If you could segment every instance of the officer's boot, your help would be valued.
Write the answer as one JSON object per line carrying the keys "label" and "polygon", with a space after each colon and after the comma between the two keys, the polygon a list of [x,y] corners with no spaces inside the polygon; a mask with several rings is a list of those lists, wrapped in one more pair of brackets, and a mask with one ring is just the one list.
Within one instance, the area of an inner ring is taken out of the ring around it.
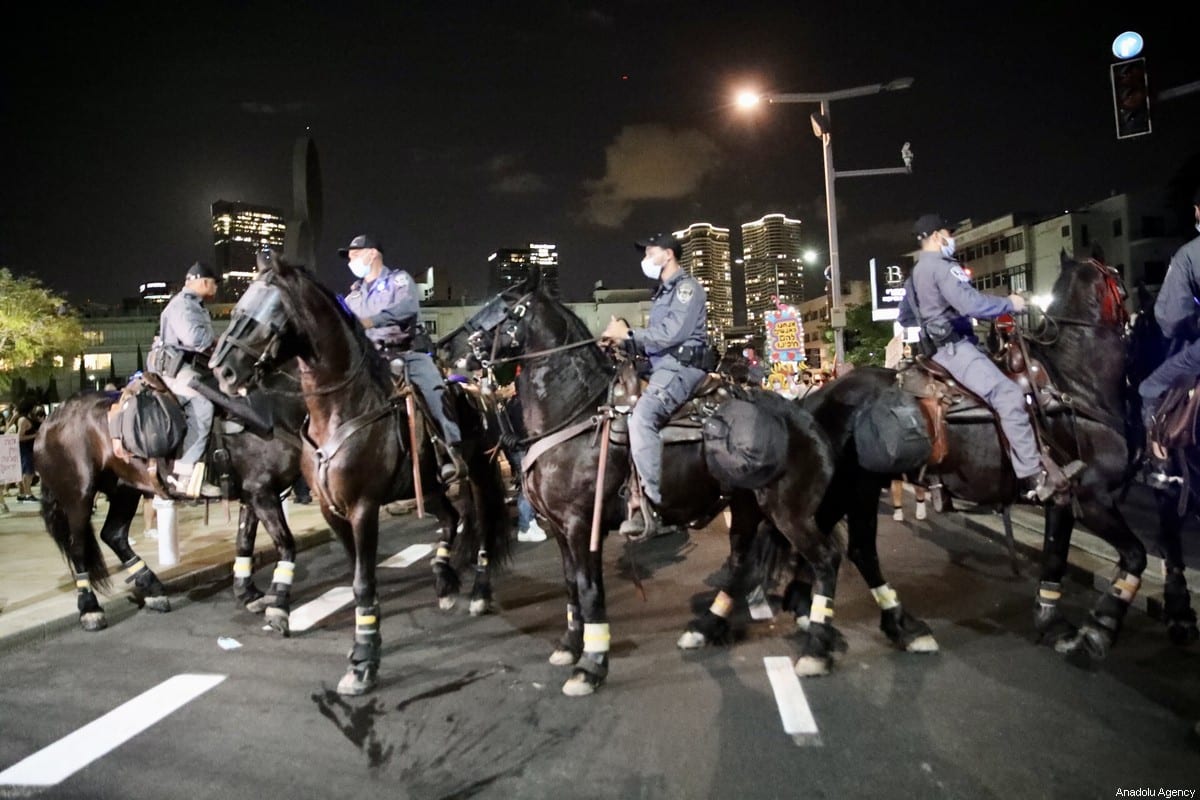
{"label": "officer's boot", "polygon": [[663,525],[660,515],[650,502],[643,496],[639,507],[632,509],[628,518],[622,522],[618,532],[634,542],[644,541],[655,537],[663,533]]}
{"label": "officer's boot", "polygon": [[449,483],[464,477],[467,471],[466,463],[462,453],[462,447],[460,443],[446,445],[448,460],[441,465],[439,476],[444,483]]}
{"label": "officer's boot", "polygon": [[205,466],[202,462],[195,465],[177,462],[167,480],[168,486],[173,493],[191,499],[196,499],[202,497],[212,499],[222,497],[220,489],[204,480],[205,472]]}

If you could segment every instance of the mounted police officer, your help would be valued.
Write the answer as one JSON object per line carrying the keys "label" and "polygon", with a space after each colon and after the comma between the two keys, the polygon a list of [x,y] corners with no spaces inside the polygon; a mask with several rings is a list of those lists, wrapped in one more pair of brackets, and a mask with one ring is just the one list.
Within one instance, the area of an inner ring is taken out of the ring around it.
{"label": "mounted police officer", "polygon": [[[1172,258],[1154,307],[1155,317],[1164,335],[1171,339],[1183,339],[1189,341],[1186,345],[1156,368],[1138,387],[1143,406],[1143,417],[1148,435],[1163,395],[1173,384],[1182,379],[1193,379],[1200,374],[1200,328],[1197,310],[1200,305],[1200,235],[1182,246]],[[1161,481],[1165,474],[1166,454],[1157,442],[1150,441],[1151,456],[1159,463],[1152,465],[1152,479]],[[1200,187],[1193,198],[1193,211],[1196,228],[1200,231]]]}
{"label": "mounted police officer", "polygon": [[416,284],[406,271],[384,266],[382,246],[374,236],[358,235],[344,248],[338,250],[339,257],[349,259],[349,268],[357,279],[345,299],[346,306],[360,319],[369,339],[390,358],[402,360],[407,379],[419,391],[434,419],[449,453],[450,460],[442,465],[440,477],[447,483],[465,474],[465,465],[461,453],[461,433],[446,397],[446,386],[430,355],[419,348],[424,335],[418,323],[419,299]]}
{"label": "mounted police officer", "polygon": [[175,462],[167,482],[174,491],[185,496],[220,497],[220,489],[203,481],[204,467],[197,465],[205,455],[214,413],[214,403],[190,386],[193,379],[199,378],[216,339],[210,314],[204,306],[204,301],[214,299],[218,290],[219,275],[210,265],[197,261],[187,270],[184,288],[169,301],[160,316],[159,345],[160,351],[156,370],[183,406],[188,425],[180,456]]}
{"label": "mounted police officer", "polygon": [[[965,388],[982,398],[996,413],[1009,444],[1011,459],[1020,494],[1027,499],[1044,501],[1068,488],[1058,469],[1053,480],[1042,466],[1042,459],[1027,411],[1024,394],[976,344],[971,318],[992,319],[1002,315],[1025,310],[1025,299],[1016,293],[1005,298],[982,294],[971,285],[969,275],[954,258],[955,246],[951,228],[938,214],[926,214],[919,218],[912,229],[922,249],[908,281],[899,321],[907,327],[920,325],[923,350],[933,349],[932,359],[947,370]],[[1069,470],[1076,471],[1083,466],[1073,464]]]}
{"label": "mounted police officer", "polygon": [[651,369],[648,386],[634,407],[629,424],[631,452],[642,488],[641,513],[634,513],[621,524],[620,532],[636,539],[653,537],[663,531],[656,507],[662,504],[660,484],[662,453],[661,430],[707,374],[703,368],[706,348],[706,293],[703,286],[679,265],[683,245],[671,234],[659,233],[634,245],[645,254],[641,266],[645,276],[660,283],[653,296],[648,328],[632,328],[614,316],[603,333],[601,339],[620,343],[648,357]]}

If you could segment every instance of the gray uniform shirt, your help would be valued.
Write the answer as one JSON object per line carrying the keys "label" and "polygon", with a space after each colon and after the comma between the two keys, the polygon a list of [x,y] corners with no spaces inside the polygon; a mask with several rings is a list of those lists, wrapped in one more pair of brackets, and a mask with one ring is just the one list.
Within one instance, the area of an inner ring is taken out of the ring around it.
{"label": "gray uniform shirt", "polygon": [[185,288],[171,299],[160,316],[160,334],[164,345],[194,352],[204,352],[213,344],[216,338],[210,314],[196,293]]}
{"label": "gray uniform shirt", "polygon": [[416,285],[411,276],[404,270],[392,269],[385,266],[377,279],[369,284],[364,280],[358,280],[352,285],[350,293],[344,298],[347,306],[357,317],[370,319],[374,327],[365,330],[367,335],[372,341],[388,341],[400,338],[405,333],[404,328],[411,328],[419,313],[419,302]]}
{"label": "gray uniform shirt", "polygon": [[1168,337],[1184,336],[1190,333],[1190,326],[1186,325],[1197,313],[1200,294],[1200,237],[1196,237],[1178,250],[1172,259],[1155,303],[1155,316],[1164,334]]}
{"label": "gray uniform shirt", "polygon": [[681,345],[696,347],[706,343],[706,293],[702,285],[685,271],[681,269],[660,286],[654,295],[647,328],[635,328],[631,330],[634,349],[647,354],[653,369],[665,358],[675,359],[670,350]]}
{"label": "gray uniform shirt", "polygon": [[1014,310],[1009,298],[989,295],[980,292],[970,284],[970,277],[958,262],[937,252],[923,251],[916,263],[906,286],[905,296],[901,305],[899,322],[904,326],[917,325],[917,305],[921,324],[926,325],[934,321],[944,321],[950,324],[956,332],[966,337],[972,336],[971,318],[991,319]]}

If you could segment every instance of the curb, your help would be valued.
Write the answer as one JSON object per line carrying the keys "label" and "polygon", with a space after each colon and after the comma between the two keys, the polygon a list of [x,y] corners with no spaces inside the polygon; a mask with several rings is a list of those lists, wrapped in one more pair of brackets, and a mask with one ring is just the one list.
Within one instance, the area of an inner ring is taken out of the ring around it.
{"label": "curb", "polygon": [[[185,607],[192,602],[184,593],[199,586],[224,581],[232,583],[233,549],[229,548],[229,558],[196,567],[180,564],[165,569],[158,576],[171,598],[171,611]],[[42,643],[60,634],[78,627],[78,612],[71,611],[34,624],[24,629],[0,636],[0,652],[6,652],[30,644]],[[103,597],[106,619],[110,625],[131,617],[142,609],[130,599],[130,589],[121,589]],[[302,552],[333,541],[333,534],[327,526],[293,532],[296,552]],[[275,561],[276,553],[272,548],[253,553],[252,569],[257,570]]]}

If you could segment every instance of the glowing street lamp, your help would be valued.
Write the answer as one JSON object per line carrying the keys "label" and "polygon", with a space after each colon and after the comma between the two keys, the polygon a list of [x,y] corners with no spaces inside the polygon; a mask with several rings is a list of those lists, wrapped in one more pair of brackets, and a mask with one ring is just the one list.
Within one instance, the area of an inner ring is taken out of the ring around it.
{"label": "glowing street lamp", "polygon": [[907,141],[901,151],[904,167],[860,170],[836,171],[833,166],[830,105],[832,101],[872,95],[887,91],[907,90],[915,80],[909,76],[887,82],[822,93],[769,93],[760,95],[745,90],[736,97],[738,107],[749,109],[764,100],[769,104],[782,103],[819,103],[819,112],[811,115],[814,134],[823,142],[830,262],[830,323],[834,330],[836,362],[840,365],[844,359],[844,345],[845,311],[841,302],[840,268],[834,183],[836,177],[859,177],[898,174],[911,174],[913,155],[910,145]]}

